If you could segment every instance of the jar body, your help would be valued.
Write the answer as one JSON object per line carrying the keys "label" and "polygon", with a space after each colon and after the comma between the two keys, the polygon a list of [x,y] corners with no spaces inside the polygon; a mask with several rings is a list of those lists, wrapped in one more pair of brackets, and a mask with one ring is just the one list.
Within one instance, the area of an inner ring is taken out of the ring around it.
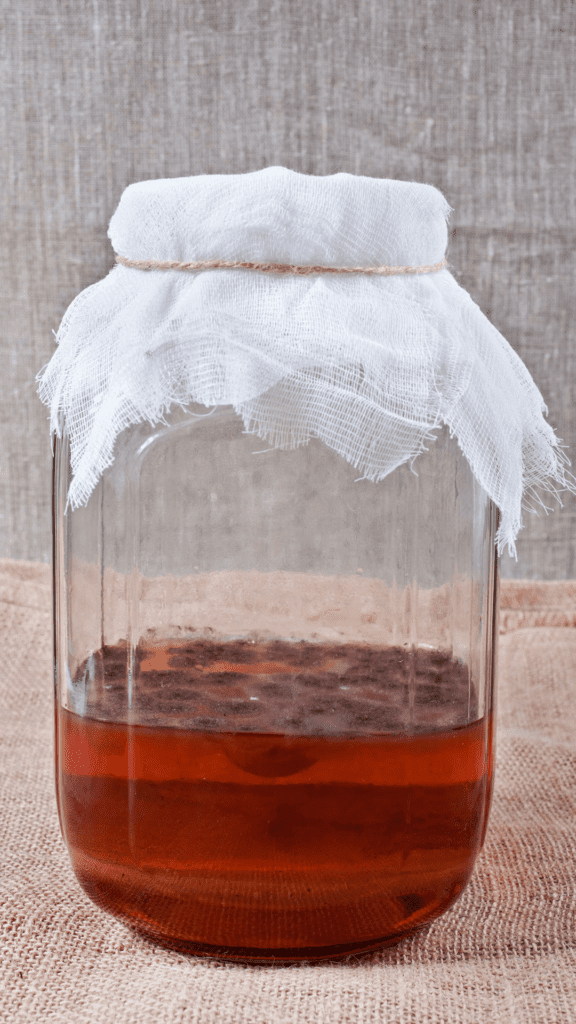
{"label": "jar body", "polygon": [[360,479],[346,462],[317,440],[293,451],[272,450],[246,431],[233,411],[225,407],[205,416],[192,409],[172,413],[161,428],[138,424],[119,436],[113,465],[106,470],[85,508],[64,512],[70,475],[67,441],[58,442],[55,454],[55,592],[57,783],[61,827],[78,880],[94,901],[151,936],[199,953],[254,961],[331,959],[392,944],[431,920],[453,903],[469,879],[486,827],[492,778],[493,704],[497,569],[494,542],[497,513],[446,431],[411,466],[403,465],[378,484]]}

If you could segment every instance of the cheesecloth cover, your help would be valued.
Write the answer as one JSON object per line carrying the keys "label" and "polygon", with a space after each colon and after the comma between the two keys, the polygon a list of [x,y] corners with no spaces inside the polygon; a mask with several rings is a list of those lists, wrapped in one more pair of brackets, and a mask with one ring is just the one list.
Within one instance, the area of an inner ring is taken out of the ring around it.
{"label": "cheesecloth cover", "polygon": [[[68,495],[71,508],[86,503],[103,470],[113,462],[116,437],[132,423],[161,421],[172,404],[232,405],[249,430],[276,447],[296,447],[317,436],[351,463],[362,476],[376,482],[432,444],[435,430],[445,423],[456,436],[476,478],[500,509],[499,551],[507,544],[512,555],[527,498],[540,502],[536,488],[574,490],[573,478],[565,470],[566,458],[551,427],[544,421],[544,401],[522,361],[446,268],[426,273],[445,256],[449,207],[441,193],[430,185],[350,175],[308,176],[277,166],[250,173],[145,181],[128,186],[110,223],[109,236],[117,255],[131,261],[236,261],[283,265],[285,273],[246,269],[142,269],[118,264],[105,279],[82,291],[68,308],[57,335],[58,349],[39,377],[41,399],[51,407],[51,430],[69,435],[73,478]],[[376,268],[395,267],[395,273],[326,273],[322,268]],[[320,267],[315,273],[294,273],[294,267]],[[421,272],[397,272],[409,266]]]}

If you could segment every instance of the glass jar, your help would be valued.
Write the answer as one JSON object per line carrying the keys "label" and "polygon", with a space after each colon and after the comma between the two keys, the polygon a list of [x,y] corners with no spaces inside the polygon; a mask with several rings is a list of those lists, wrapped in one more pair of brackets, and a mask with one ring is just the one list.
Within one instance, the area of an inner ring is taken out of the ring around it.
{"label": "glass jar", "polygon": [[160,427],[145,423],[126,429],[116,443],[114,462],[103,474],[86,507],[65,511],[70,472],[67,438],[56,444],[54,490],[57,791],[62,831],[77,878],[93,901],[151,937],[200,954],[265,962],[330,959],[394,944],[450,907],[467,884],[485,833],[492,781],[494,656],[497,600],[496,510],[445,428],[412,465],[404,464],[379,483],[358,479],[354,468],[317,439],[295,450],[273,450],[248,432],[230,407],[173,410]]}

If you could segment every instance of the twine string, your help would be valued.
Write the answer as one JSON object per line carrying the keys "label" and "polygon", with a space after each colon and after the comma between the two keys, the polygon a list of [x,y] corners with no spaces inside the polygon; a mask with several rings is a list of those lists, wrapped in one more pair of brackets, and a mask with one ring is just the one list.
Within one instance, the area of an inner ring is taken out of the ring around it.
{"label": "twine string", "polygon": [[448,266],[446,258],[433,265],[413,266],[342,267],[318,266],[304,266],[274,263],[262,263],[237,260],[226,260],[216,259],[184,262],[175,260],[132,259],[116,254],[116,262],[124,266],[141,270],[158,270],[197,271],[221,268],[226,269],[242,269],[275,274],[288,274],[304,276],[324,273],[335,274],[367,274],[385,276],[405,274],[420,274],[438,271]]}

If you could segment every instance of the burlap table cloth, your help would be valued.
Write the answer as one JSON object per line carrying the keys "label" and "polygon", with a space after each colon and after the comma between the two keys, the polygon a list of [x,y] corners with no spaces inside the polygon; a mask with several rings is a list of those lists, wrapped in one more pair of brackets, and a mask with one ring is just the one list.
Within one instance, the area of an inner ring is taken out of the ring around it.
{"label": "burlap table cloth", "polygon": [[436,922],[390,951],[341,964],[261,968],[203,960],[164,950],[140,938],[91,903],[73,877],[59,831],[53,785],[52,699],[50,578],[48,565],[0,560],[0,727],[1,745],[0,1020],[16,1024],[119,1024],[302,1024],[392,1022],[400,1024],[499,1024],[572,1024],[576,1018],[576,700],[576,583],[502,582],[496,793],[486,842],[470,886],[455,907]]}

